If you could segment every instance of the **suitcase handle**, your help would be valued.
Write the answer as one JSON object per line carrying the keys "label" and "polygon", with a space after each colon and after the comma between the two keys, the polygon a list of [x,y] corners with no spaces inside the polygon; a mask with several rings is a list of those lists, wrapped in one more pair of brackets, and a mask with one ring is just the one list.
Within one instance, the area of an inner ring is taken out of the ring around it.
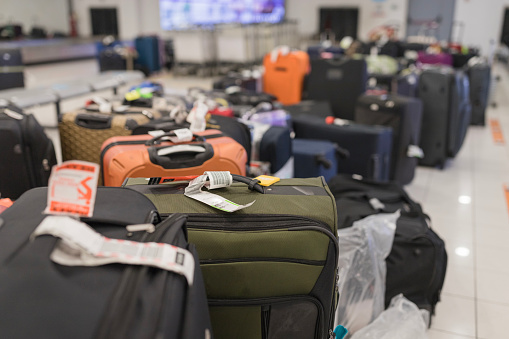
{"label": "suitcase handle", "polygon": [[[234,182],[244,183],[247,184],[249,189],[256,191],[262,194],[265,194],[263,187],[259,184],[259,180],[235,174],[231,174],[232,178]],[[153,177],[148,180],[148,185],[156,185],[165,183],[169,182],[180,181],[190,181],[199,176],[197,174],[192,176],[168,177]]]}
{"label": "suitcase handle", "polygon": [[93,115],[81,114],[76,117],[75,122],[78,126],[90,129],[109,129],[111,126],[111,116],[101,115]]}
{"label": "suitcase handle", "polygon": [[[146,141],[145,145],[148,146],[152,146],[162,141],[161,139],[170,136],[176,136],[175,132],[174,131],[170,131],[158,136],[153,138],[147,141]],[[201,141],[201,142],[205,141],[205,138],[204,137],[193,134],[193,138],[192,141]]]}

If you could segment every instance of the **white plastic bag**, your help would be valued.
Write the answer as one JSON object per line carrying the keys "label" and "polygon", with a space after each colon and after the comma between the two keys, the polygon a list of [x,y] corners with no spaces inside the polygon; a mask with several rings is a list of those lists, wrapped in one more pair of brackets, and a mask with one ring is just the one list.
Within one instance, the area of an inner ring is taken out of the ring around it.
{"label": "white plastic bag", "polygon": [[339,244],[339,286],[340,298],[336,312],[335,325],[344,325],[351,334],[372,322],[384,309],[386,267],[385,259],[391,251],[397,220],[399,216],[399,212],[391,214],[379,214],[370,216],[356,222],[349,228],[338,230]]}
{"label": "white plastic bag", "polygon": [[400,293],[392,299],[389,308],[385,311],[371,324],[355,333],[351,339],[427,339],[427,325],[429,322],[429,312],[425,310],[421,310],[413,303],[407,299]]}

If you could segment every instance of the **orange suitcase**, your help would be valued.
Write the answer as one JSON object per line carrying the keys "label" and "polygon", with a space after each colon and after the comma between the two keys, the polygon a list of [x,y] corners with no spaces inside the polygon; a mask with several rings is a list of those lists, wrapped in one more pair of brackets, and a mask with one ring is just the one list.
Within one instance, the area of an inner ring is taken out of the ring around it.
{"label": "orange suitcase", "polygon": [[309,57],[307,53],[303,51],[292,51],[286,54],[280,50],[265,55],[263,63],[265,70],[263,77],[263,91],[277,97],[278,101],[285,105],[291,105],[299,103],[301,100],[304,78],[309,71]]}
{"label": "orange suitcase", "polygon": [[[246,175],[247,154],[244,147],[231,138],[224,135],[219,130],[205,130],[194,135],[193,141],[177,144],[170,141],[161,141],[161,137],[154,138],[150,135],[137,135],[108,138],[101,147],[101,164],[104,186],[121,186],[126,178],[200,175],[207,171],[229,171],[233,174]],[[168,132],[164,136],[172,136],[175,132]]]}

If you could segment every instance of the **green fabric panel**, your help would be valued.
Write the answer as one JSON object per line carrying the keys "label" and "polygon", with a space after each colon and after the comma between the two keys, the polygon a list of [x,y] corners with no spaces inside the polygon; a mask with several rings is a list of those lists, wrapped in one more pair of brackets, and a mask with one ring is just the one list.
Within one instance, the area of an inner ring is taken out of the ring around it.
{"label": "green fabric panel", "polygon": [[246,258],[282,258],[312,260],[325,261],[327,254],[329,239],[325,234],[315,231],[239,231],[235,232],[189,229],[188,232],[190,242],[195,244],[199,253],[200,260]]}
{"label": "green fabric panel", "polygon": [[212,325],[213,335],[215,339],[233,339],[237,338],[242,339],[262,339],[261,326],[261,306],[237,307],[218,307],[214,306],[209,308]]}
{"label": "green fabric panel", "polygon": [[246,262],[244,263],[206,264],[201,266],[205,282],[208,298],[219,299],[230,299],[253,298],[269,297],[304,294],[309,294],[316,282],[324,266],[307,265],[294,263],[276,262]]}

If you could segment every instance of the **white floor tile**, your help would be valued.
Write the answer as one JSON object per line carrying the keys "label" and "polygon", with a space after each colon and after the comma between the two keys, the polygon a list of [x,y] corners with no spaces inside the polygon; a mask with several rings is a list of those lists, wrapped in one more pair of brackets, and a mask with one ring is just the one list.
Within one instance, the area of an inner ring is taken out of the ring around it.
{"label": "white floor tile", "polygon": [[509,321],[509,306],[495,304],[479,301],[477,304],[478,338],[493,339],[501,339],[509,337],[508,327]]}
{"label": "white floor tile", "polygon": [[471,336],[475,337],[476,333],[475,316],[475,305],[474,300],[465,298],[447,295],[441,297],[442,301],[437,304],[436,315],[433,319],[431,328],[434,329],[461,335]]}
{"label": "white floor tile", "polygon": [[509,253],[506,249],[495,247],[478,245],[475,250],[476,252],[476,266],[478,270],[490,270],[509,274]]}
{"label": "white floor tile", "polygon": [[427,331],[428,339],[474,339],[477,337],[473,336],[466,336],[452,333],[448,332],[441,331],[434,329],[430,329]]}
{"label": "white floor tile", "polygon": [[495,271],[479,269],[478,267],[476,274],[477,294],[478,300],[495,303],[504,304],[509,307],[509,295],[508,291],[509,281],[509,273],[503,273]]}
{"label": "white floor tile", "polygon": [[475,298],[474,275],[474,269],[470,268],[458,267],[454,265],[449,264],[447,268],[446,277],[442,291],[443,294],[471,298]]}

